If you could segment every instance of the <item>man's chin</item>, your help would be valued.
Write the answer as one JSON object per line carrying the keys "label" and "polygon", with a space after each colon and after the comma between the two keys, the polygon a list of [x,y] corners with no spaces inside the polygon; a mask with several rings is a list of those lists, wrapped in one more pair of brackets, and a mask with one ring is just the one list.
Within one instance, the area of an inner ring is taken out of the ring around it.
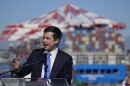
{"label": "man's chin", "polygon": [[42,47],[46,50],[48,50],[48,48],[46,47]]}

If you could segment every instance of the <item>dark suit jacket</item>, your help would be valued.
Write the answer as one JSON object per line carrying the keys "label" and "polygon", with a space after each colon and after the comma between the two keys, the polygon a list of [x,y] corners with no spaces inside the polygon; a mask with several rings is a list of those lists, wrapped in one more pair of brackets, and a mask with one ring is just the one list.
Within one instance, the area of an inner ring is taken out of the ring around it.
{"label": "dark suit jacket", "polygon": [[[50,78],[65,78],[70,85],[72,77],[72,72],[73,66],[72,57],[66,53],[62,51],[59,49],[58,50],[58,54],[57,52],[56,58],[53,65],[50,76]],[[30,55],[27,61],[24,65],[29,64],[30,64],[37,61],[42,61],[40,62],[28,67],[21,68],[19,72],[18,72],[15,74],[21,77],[23,77],[28,74],[31,73],[31,78],[41,78],[42,66],[45,61],[45,57],[46,58],[44,54],[42,53],[46,50],[42,49],[34,49]]]}

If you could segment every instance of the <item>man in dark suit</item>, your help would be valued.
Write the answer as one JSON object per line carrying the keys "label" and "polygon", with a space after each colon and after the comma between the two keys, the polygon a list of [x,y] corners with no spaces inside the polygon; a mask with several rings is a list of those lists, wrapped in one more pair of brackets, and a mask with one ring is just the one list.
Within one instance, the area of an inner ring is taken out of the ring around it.
{"label": "man in dark suit", "polygon": [[[39,62],[33,65],[22,68],[21,69],[20,66],[20,61],[14,61],[12,64],[14,68],[15,69],[16,69],[20,68],[19,70],[14,72],[16,73],[15,74],[19,76],[19,77],[23,77],[29,74],[30,72],[31,74],[31,78],[65,78],[69,84],[71,83],[72,75],[73,64],[72,57],[68,54],[62,51],[58,48],[58,45],[61,39],[62,35],[62,33],[59,28],[58,28],[54,26],[51,26],[44,29],[43,40],[43,48],[41,49],[34,49],[27,60],[25,64],[24,64],[25,66],[34,62],[40,61],[42,62]],[[50,60],[49,64],[50,62],[49,68],[47,64],[48,62],[46,54],[47,53],[49,52],[50,54]],[[49,72],[48,73],[48,68],[51,71]],[[50,74],[48,75],[45,74]]]}

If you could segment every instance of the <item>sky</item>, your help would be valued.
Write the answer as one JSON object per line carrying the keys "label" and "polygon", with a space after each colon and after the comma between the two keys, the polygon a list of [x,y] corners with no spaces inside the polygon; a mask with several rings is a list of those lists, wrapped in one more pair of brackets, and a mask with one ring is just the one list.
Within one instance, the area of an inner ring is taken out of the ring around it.
{"label": "sky", "polygon": [[[130,9],[130,0],[0,0],[0,32],[3,31],[8,24],[14,24],[24,22],[31,19],[36,18],[44,14],[54,10],[60,7],[61,7],[67,3],[70,3],[88,11],[90,11],[116,22],[124,22],[122,23],[126,24],[126,29],[124,29],[120,31],[124,37],[130,37]],[[3,41],[0,41],[0,48],[4,46],[7,42]]]}

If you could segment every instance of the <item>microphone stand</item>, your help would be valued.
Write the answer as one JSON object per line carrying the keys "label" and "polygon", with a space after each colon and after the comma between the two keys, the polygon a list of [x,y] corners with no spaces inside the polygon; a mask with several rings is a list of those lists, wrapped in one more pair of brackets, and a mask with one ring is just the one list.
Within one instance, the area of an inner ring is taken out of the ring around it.
{"label": "microphone stand", "polygon": [[1,76],[7,73],[19,70],[19,69],[30,66],[40,62],[42,61],[37,61],[30,64],[27,64],[18,68],[18,69],[11,69],[11,70],[0,73],[0,77]]}

